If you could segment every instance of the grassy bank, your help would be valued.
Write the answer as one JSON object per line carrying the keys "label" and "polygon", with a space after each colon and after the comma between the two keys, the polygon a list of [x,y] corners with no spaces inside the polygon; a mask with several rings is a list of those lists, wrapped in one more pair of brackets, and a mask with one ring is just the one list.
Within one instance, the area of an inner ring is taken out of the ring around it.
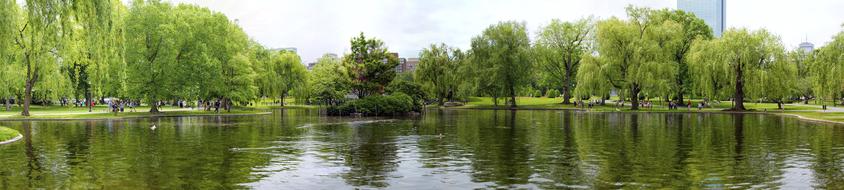
{"label": "grassy bank", "polygon": [[[690,109],[686,108],[682,108],[674,110],[669,110],[665,102],[657,100],[653,100],[654,104],[652,108],[641,108],[637,111],[630,110],[630,105],[619,108],[615,107],[614,103],[608,103],[605,105],[596,105],[591,109],[583,109],[576,107],[572,104],[561,104],[562,98],[550,98],[520,97],[516,99],[519,110],[586,110],[596,112],[684,112],[724,112],[723,110],[732,107],[732,102],[722,102],[711,107],[699,110],[695,107]],[[766,103],[750,102],[745,104],[745,107],[752,110],[753,113],[766,113],[797,116],[805,119],[818,121],[844,124],[844,112],[828,110],[824,111],[819,106],[811,104],[807,105],[798,103],[792,104],[784,104],[782,110],[778,109],[777,103]],[[503,101],[499,101],[499,106],[494,105],[491,98],[485,97],[474,97],[469,99],[466,105],[452,108],[457,109],[509,109],[509,107],[502,105]],[[696,105],[701,100],[692,100],[692,104]]]}
{"label": "grassy bank", "polygon": [[0,142],[11,140],[21,134],[16,130],[9,128],[0,126]]}
{"label": "grassy bank", "polygon": [[161,113],[150,113],[148,106],[137,107],[134,111],[124,107],[124,112],[112,113],[107,106],[95,106],[90,113],[87,108],[83,107],[40,106],[34,106],[30,108],[31,117],[24,117],[20,115],[21,107],[14,107],[10,110],[0,109],[0,120],[5,119],[105,119],[128,118],[138,117],[165,116],[189,116],[212,115],[233,115],[256,114],[267,113],[268,111],[264,109],[259,109],[251,107],[237,107],[228,112],[222,110],[218,113],[211,111],[206,111],[197,109],[183,108],[165,106],[160,109]]}
{"label": "grassy bank", "polygon": [[[562,104],[562,98],[528,97],[517,97],[516,101],[519,109],[580,109],[571,104]],[[669,110],[666,102],[656,99],[651,101],[654,105],[650,108],[644,108],[640,107],[640,111],[673,112],[706,111],[720,111],[732,107],[732,102],[721,102],[710,107],[699,110],[695,107],[691,109],[686,108],[682,108],[674,110]],[[466,105],[454,108],[479,109],[508,109],[509,107],[505,106],[503,101],[499,101],[499,105],[495,106],[491,98],[487,97],[471,97]],[[777,104],[771,103],[751,103],[745,103],[745,107],[758,111],[782,111],[777,109]],[[619,108],[617,108],[613,102],[607,102],[606,105],[596,105],[589,111],[631,111],[629,105]],[[784,111],[820,111],[818,107],[813,105],[791,104],[784,104]],[[692,104],[695,105],[701,100],[692,100]]]}
{"label": "grassy bank", "polygon": [[799,116],[808,119],[819,120],[839,123],[844,124],[844,112],[785,112],[785,114],[787,114]]}

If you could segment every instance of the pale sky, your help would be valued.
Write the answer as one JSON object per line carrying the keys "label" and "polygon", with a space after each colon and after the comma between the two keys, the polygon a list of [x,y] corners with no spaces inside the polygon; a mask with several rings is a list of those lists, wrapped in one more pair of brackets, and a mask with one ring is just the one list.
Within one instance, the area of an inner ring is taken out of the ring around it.
{"label": "pale sky", "polygon": [[[417,57],[420,50],[432,43],[443,43],[463,49],[468,49],[471,38],[479,34],[487,27],[500,21],[514,20],[526,22],[532,39],[538,29],[555,18],[570,21],[590,16],[600,18],[625,17],[624,7],[629,4],[657,8],[676,8],[676,0],[389,0],[171,0],[177,3],[188,3],[203,6],[223,13],[233,20],[237,19],[240,25],[250,37],[269,48],[296,47],[304,63],[312,62],[325,53],[334,53],[341,55],[349,51],[349,40],[360,32],[369,37],[376,37],[384,41],[391,51],[400,53],[400,57]],[[786,48],[792,49],[805,39],[819,47],[829,41],[833,35],[841,31],[844,20],[844,0],[726,0],[726,23],[728,27],[764,28],[780,36]]]}

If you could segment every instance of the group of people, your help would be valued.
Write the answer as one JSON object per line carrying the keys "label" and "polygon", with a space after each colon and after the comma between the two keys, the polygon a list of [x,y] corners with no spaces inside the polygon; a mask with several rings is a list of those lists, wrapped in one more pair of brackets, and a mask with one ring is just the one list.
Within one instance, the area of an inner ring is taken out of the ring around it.
{"label": "group of people", "polygon": [[136,112],[135,107],[137,107],[137,104],[133,102],[129,101],[119,100],[109,100],[108,103],[111,110],[111,112],[117,113],[118,112],[124,112],[124,108],[127,106],[129,107],[129,111],[132,112]]}
{"label": "group of people", "polygon": [[212,108],[214,108],[214,112],[215,112],[219,113],[219,109],[222,104],[221,103],[219,100],[215,101],[205,101],[199,100],[197,105],[199,105],[199,109],[202,109],[203,107],[207,110],[209,110]]}
{"label": "group of people", "polygon": [[585,103],[584,104],[583,100],[578,101],[574,102],[575,106],[581,108],[585,108],[592,109],[594,106],[599,104],[600,102],[597,100],[591,100]]}

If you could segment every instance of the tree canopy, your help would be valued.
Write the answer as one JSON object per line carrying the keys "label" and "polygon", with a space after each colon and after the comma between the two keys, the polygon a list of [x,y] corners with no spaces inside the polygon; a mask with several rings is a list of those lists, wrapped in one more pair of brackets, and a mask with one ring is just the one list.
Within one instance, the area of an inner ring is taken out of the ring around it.
{"label": "tree canopy", "polygon": [[[695,75],[694,81],[696,90],[705,97],[716,99],[731,95],[735,103],[731,110],[740,111],[746,110],[743,103],[746,98],[756,98],[766,97],[774,99],[780,99],[794,90],[790,86],[796,76],[796,67],[792,64],[787,64],[784,55],[784,50],[778,38],[765,30],[730,29],[725,32],[721,38],[712,40],[699,40],[695,42],[691,50],[692,52],[690,69]],[[779,77],[772,81],[764,80],[769,77]]]}
{"label": "tree canopy", "polygon": [[[653,11],[646,8],[627,7],[629,20],[623,20],[616,18],[611,18],[597,23],[597,34],[596,39],[599,59],[591,58],[589,60],[601,60],[584,62],[580,67],[580,72],[589,73],[597,73],[591,75],[596,77],[579,76],[578,82],[585,85],[578,85],[578,92],[596,92],[587,88],[600,89],[607,85],[619,90],[619,94],[630,98],[633,110],[638,109],[640,97],[664,96],[670,93],[671,85],[676,74],[676,65],[673,61],[670,50],[677,45],[680,38],[680,25],[670,20],[662,21],[651,19]],[[605,94],[581,94],[587,96],[595,95],[602,96]]]}
{"label": "tree canopy", "polygon": [[517,89],[529,82],[532,77],[531,73],[534,62],[530,59],[530,43],[524,23],[510,21],[508,22],[500,22],[485,29],[481,35],[475,37],[471,40],[472,70],[478,84],[478,89],[483,89],[486,95],[490,95],[495,99],[496,105],[498,97],[505,96],[511,97],[507,104],[513,108],[517,107],[516,102]]}
{"label": "tree canopy", "polygon": [[563,104],[569,104],[572,97],[572,92],[576,83],[575,76],[583,55],[589,51],[593,43],[594,27],[594,22],[591,18],[578,20],[574,22],[566,22],[556,19],[552,20],[550,24],[542,28],[538,33],[535,45],[535,56],[537,60],[537,67],[541,68],[546,76],[552,79],[554,86],[560,88],[563,95]]}

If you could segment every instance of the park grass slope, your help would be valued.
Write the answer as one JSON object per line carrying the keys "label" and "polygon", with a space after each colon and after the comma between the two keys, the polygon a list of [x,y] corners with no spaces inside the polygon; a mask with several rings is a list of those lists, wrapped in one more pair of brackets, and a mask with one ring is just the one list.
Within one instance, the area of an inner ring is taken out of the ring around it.
{"label": "park grass slope", "polygon": [[0,126],[0,142],[4,142],[15,138],[19,136],[20,134],[18,131],[10,128]]}

